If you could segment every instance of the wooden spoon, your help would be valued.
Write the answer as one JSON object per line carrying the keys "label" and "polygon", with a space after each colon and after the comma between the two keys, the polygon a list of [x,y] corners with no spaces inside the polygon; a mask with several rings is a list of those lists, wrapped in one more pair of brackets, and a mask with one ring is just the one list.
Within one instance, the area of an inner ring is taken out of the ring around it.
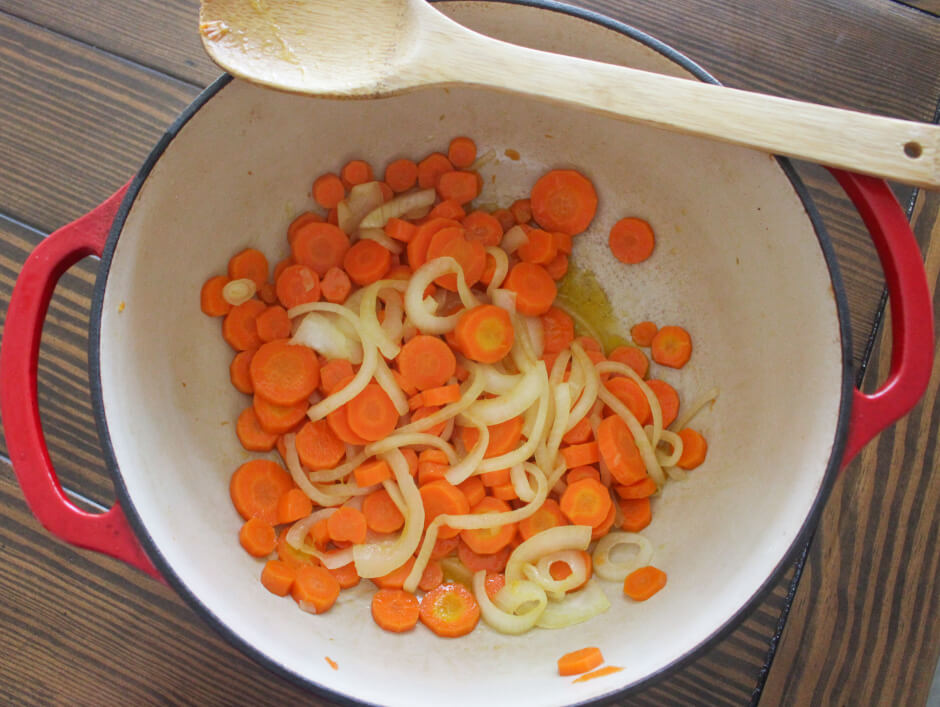
{"label": "wooden spoon", "polygon": [[430,86],[472,85],[525,94],[548,101],[572,104],[598,113],[689,134],[698,135],[929,188],[940,188],[940,126],[832,108],[525,48],[483,36],[452,21],[422,0],[201,0],[200,31],[206,51],[219,66],[239,78],[281,90],[337,98],[366,98],[384,96]]}

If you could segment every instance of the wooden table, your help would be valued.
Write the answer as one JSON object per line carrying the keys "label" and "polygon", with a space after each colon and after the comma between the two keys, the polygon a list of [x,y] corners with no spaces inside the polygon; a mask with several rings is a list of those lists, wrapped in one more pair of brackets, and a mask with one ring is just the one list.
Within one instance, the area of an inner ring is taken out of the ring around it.
{"label": "wooden table", "polygon": [[[940,479],[937,475],[940,365],[936,365],[928,394],[913,413],[869,446],[837,483],[814,539],[765,599],[730,635],[675,673],[624,704],[682,704],[924,704],[940,649]],[[0,0],[0,296],[5,306],[24,258],[46,234],[94,207],[134,173],[166,126],[218,73],[203,54],[196,33],[197,0]],[[324,704],[251,661],[219,638],[167,587],[116,561],[67,546],[50,536],[31,516],[5,456],[0,468],[0,703],[110,704],[149,703],[254,704],[286,700]],[[729,85],[918,120],[936,120],[940,87],[940,4],[935,0],[900,3],[888,0],[578,0],[580,4],[639,27],[689,55]],[[97,441],[87,382],[87,324],[96,263],[88,258],[68,272],[59,283],[43,333],[39,375],[43,422],[62,483],[80,506],[99,509],[110,505],[114,493]],[[798,164],[835,243],[851,306],[855,364],[867,388],[886,373],[883,279],[868,236],[837,186],[819,167]],[[897,186],[923,249],[932,288],[940,271],[940,195]]]}

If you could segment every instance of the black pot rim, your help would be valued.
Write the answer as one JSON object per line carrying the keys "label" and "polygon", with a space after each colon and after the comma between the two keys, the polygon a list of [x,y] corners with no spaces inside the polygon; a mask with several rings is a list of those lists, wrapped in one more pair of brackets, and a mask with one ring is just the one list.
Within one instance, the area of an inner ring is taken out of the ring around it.
{"label": "black pot rim", "polygon": [[[294,684],[340,704],[353,705],[370,704],[333,690],[294,672],[241,638],[236,631],[223,621],[180,579],[155,542],[142,521],[124,483],[105,419],[100,369],[100,338],[103,301],[115,249],[127,216],[143,184],[165,150],[187,122],[233,79],[226,73],[208,86],[173,122],[156,144],[133,179],[113,222],[101,259],[96,278],[90,315],[89,344],[90,385],[95,419],[102,448],[115,486],[117,497],[138,539],[155,566],[175,591],[211,626],[228,641],[250,657]],[[777,162],[799,198],[814,229],[829,273],[836,304],[842,347],[842,380],[839,410],[833,447],[819,491],[795,539],[771,573],[749,599],[722,625],[707,638],[664,667],[630,684],[573,706],[606,704],[647,688],[665,679],[726,637],[765,598],[811,538],[840,468],[847,434],[854,386],[848,303],[833,247],[819,214],[805,186],[788,160],[777,156]],[[620,33],[647,46],[687,70],[701,81],[718,84],[716,79],[685,55],[638,29],[598,13],[550,0],[486,0],[492,2],[530,7],[562,14],[590,22]],[[442,3],[459,0],[431,0]]]}

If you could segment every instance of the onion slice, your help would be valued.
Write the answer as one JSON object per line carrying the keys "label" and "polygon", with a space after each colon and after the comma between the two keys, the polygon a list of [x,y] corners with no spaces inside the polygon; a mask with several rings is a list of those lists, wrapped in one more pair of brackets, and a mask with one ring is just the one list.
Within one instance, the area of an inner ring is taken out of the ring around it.
{"label": "onion slice", "polygon": [[610,607],[610,602],[603,590],[597,582],[590,580],[583,589],[568,594],[559,601],[550,601],[536,623],[537,627],[548,629],[557,629],[581,623],[607,611]]}
{"label": "onion slice", "polygon": [[[653,554],[652,545],[648,539],[639,534],[619,531],[615,531],[607,534],[599,540],[592,555],[592,563],[595,574],[605,580],[621,582],[633,571],[649,564]],[[634,545],[637,549],[636,555],[624,562],[614,562],[610,557],[612,550],[620,545]]]}
{"label": "onion slice", "polygon": [[424,208],[432,205],[436,197],[435,189],[430,188],[422,190],[415,191],[400,195],[378,206],[364,216],[358,225],[360,229],[382,229],[391,218],[399,218],[416,209]]}
{"label": "onion slice", "polygon": [[590,544],[592,530],[591,526],[572,525],[558,526],[545,530],[534,535],[519,545],[509,557],[505,571],[505,575],[507,583],[524,579],[524,565],[533,563],[546,555],[563,550],[586,550]]}
{"label": "onion slice", "polygon": [[[485,588],[486,570],[481,570],[473,575],[472,589],[480,607],[482,617],[485,623],[498,632],[510,635],[519,635],[531,629],[536,623],[547,606],[548,602],[545,591],[532,582],[524,580],[505,585],[498,594],[498,601],[507,608],[499,606],[490,600]],[[522,613],[515,613],[524,606],[527,610]]]}

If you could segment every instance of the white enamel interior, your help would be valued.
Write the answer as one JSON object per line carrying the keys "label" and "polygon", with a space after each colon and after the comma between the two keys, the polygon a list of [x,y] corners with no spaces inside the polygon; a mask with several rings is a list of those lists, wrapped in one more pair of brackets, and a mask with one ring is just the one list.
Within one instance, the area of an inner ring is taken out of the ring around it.
{"label": "white enamel interior", "polygon": [[[129,497],[153,541],[182,583],[237,637],[292,673],[359,701],[401,705],[487,704],[509,695],[516,707],[582,702],[641,680],[692,650],[731,618],[765,581],[793,541],[819,492],[835,435],[842,375],[841,343],[833,291],[817,238],[793,187],[774,160],[756,152],[622,123],[527,99],[466,88],[432,90],[384,100],[332,102],[274,93],[234,81],[206,103],[171,143],[152,171],[132,208],[114,254],[104,297],[100,339],[103,404],[111,442]],[[235,438],[233,420],[248,400],[230,387],[227,368],[233,354],[220,337],[219,322],[199,313],[198,290],[207,276],[224,272],[229,255],[246,246],[260,247],[273,263],[286,255],[285,228],[295,214],[309,207],[311,179],[357,156],[382,166],[395,156],[425,156],[461,133],[498,154],[486,168],[485,202],[505,204],[525,195],[536,177],[549,167],[577,166],[592,177],[601,203],[590,233],[577,237],[575,260],[594,268],[616,307],[622,329],[641,319],[684,324],[693,334],[696,350],[686,369],[661,373],[689,400],[716,385],[721,397],[696,423],[710,440],[709,459],[684,482],[670,484],[655,504],[654,521],[645,533],[655,545],[655,564],[669,573],[667,588],[645,604],[630,603],[615,585],[606,585],[613,607],[602,617],[568,629],[507,638],[481,625],[469,638],[439,639],[421,627],[405,636],[384,633],[370,620],[370,582],[342,594],[337,606],[323,617],[301,613],[292,601],[269,594],[257,580],[263,563],[246,556],[235,538],[241,522],[228,497],[228,477],[248,457]],[[470,27],[532,46],[681,75],[684,70],[655,51],[615,31],[556,12],[496,3],[446,3],[445,10]],[[612,261],[604,245],[610,224],[624,215],[638,215],[650,220],[660,239],[653,258],[632,268]],[[562,652],[594,644],[623,672],[578,685],[556,676],[555,663]],[[508,147],[522,155],[515,162],[503,154]]]}

